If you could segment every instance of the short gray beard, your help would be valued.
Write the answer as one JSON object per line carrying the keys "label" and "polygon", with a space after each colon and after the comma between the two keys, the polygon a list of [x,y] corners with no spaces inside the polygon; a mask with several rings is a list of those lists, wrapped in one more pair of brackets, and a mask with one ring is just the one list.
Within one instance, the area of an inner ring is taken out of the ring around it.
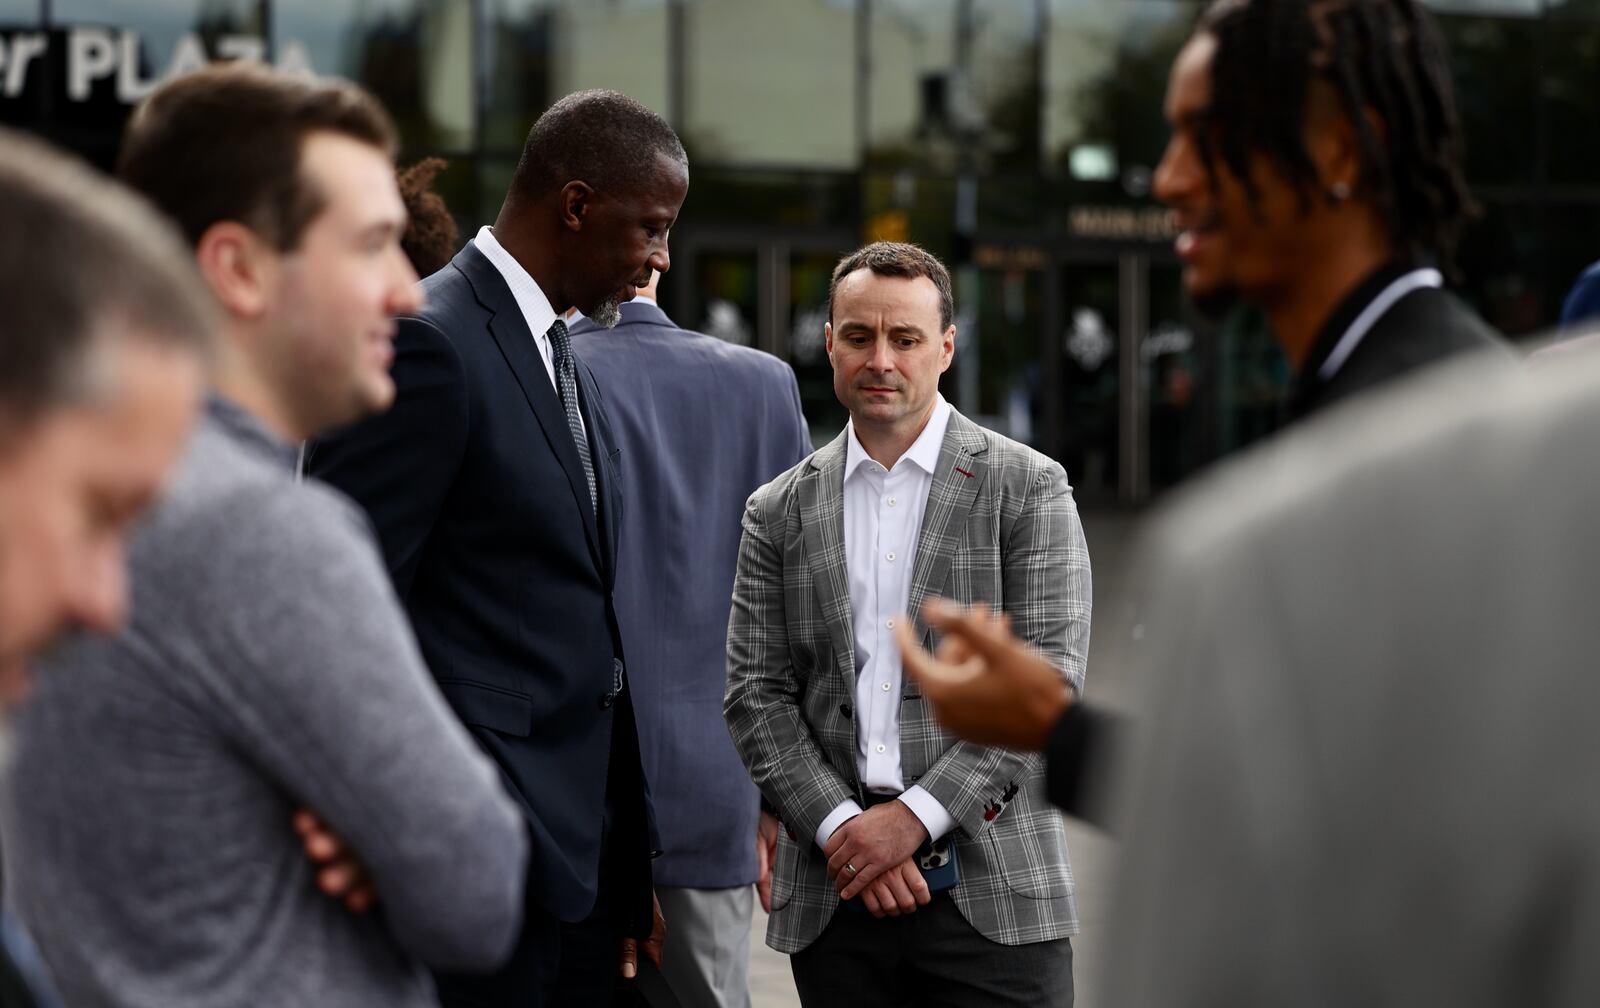
{"label": "short gray beard", "polygon": [[601,328],[612,329],[621,321],[620,304],[618,297],[611,297],[602,302],[592,310],[584,312],[585,317]]}

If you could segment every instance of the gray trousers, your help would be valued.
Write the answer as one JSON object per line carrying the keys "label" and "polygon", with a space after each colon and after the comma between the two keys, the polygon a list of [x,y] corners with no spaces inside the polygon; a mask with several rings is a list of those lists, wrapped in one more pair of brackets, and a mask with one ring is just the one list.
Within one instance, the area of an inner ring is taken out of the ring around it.
{"label": "gray trousers", "polygon": [[835,1008],[858,1005],[880,1008],[1069,1008],[1073,1005],[1072,951],[1069,938],[1010,947],[996,943],[971,927],[947,893],[938,893],[929,904],[906,916],[879,919],[862,910],[840,907],[820,937],[790,959],[801,1003],[806,1008]]}
{"label": "gray trousers", "polygon": [[694,889],[657,886],[655,891],[668,929],[661,970],[682,1008],[751,1008],[748,983],[754,887],[747,885],[724,889]]}

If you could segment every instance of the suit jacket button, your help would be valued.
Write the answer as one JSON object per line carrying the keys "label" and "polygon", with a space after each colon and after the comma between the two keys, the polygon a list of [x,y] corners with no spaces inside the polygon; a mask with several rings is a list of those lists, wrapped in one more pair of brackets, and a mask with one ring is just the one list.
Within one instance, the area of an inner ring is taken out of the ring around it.
{"label": "suit jacket button", "polygon": [[600,697],[598,703],[599,708],[603,710],[609,709],[614,705],[616,698],[616,694],[608,692]]}
{"label": "suit jacket button", "polygon": [[839,711],[844,718],[848,719],[852,718],[852,710],[849,704],[840,704]]}

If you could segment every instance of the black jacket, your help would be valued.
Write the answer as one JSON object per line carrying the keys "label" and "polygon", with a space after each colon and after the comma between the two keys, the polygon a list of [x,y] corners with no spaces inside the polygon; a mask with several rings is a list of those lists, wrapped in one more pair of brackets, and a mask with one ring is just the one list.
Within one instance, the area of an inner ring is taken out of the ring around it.
{"label": "black jacket", "polygon": [[1414,267],[1397,262],[1386,265],[1371,275],[1344,299],[1325,323],[1300,370],[1290,401],[1290,416],[1296,421],[1322,408],[1422,368],[1463,353],[1505,351],[1504,339],[1451,293],[1440,288],[1426,287],[1407,293],[1376,320],[1346,360],[1325,380],[1318,372],[1358,315],[1394,281]]}
{"label": "black jacket", "polygon": [[510,288],[489,260],[470,242],[447,267],[423,281],[427,307],[399,323],[393,372],[398,392],[393,408],[311,447],[306,470],[350,494],[370,514],[425,659],[447,700],[496,762],[525,808],[532,840],[528,876],[529,926],[494,995],[522,1004],[550,965],[537,963],[541,941],[528,929],[583,919],[595,910],[608,791],[613,818],[607,841],[617,893],[631,931],[647,934],[650,918],[650,855],[656,846],[633,717],[613,597],[621,493],[616,442],[590,371],[577,363],[578,386],[597,481],[598,519],[558,395]]}
{"label": "black jacket", "polygon": [[[1322,328],[1298,375],[1288,409],[1295,422],[1321,409],[1448,358],[1473,352],[1504,353],[1510,359],[1503,338],[1451,293],[1429,286],[1407,293],[1376,319],[1352,352],[1329,377],[1321,377],[1320,370],[1354,321],[1390,284],[1413,268],[1397,261],[1383,267],[1366,279],[1339,304]],[[1090,705],[1076,704],[1063,717],[1046,744],[1045,754],[1050,799],[1068,813],[1095,822],[1102,822],[1105,811],[1095,790],[1104,776],[1107,754],[1115,751],[1119,729],[1117,717]]]}

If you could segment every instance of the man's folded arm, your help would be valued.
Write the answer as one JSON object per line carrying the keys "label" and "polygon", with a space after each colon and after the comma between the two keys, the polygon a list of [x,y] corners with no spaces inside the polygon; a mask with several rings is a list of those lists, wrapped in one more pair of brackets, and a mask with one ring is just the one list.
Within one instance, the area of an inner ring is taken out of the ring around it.
{"label": "man's folded arm", "polygon": [[[304,484],[281,493],[232,501],[216,518],[251,535],[216,538],[227,543],[225,562],[210,565],[220,578],[251,570],[249,596],[217,610],[214,647],[238,668],[211,682],[220,718],[243,752],[279,784],[292,802],[317,814],[368,869],[381,911],[399,945],[429,966],[465,970],[492,970],[510,952],[520,925],[529,838],[517,804],[506,794],[497,771],[451,712],[426,670],[382,564],[354,507],[324,487]],[[225,599],[231,589],[222,584],[196,588]]]}
{"label": "man's folded arm", "polygon": [[728,678],[724,713],[737,749],[761,792],[773,803],[788,828],[798,837],[815,837],[820,827],[844,802],[854,802],[853,789],[827,761],[800,710],[800,687],[790,663],[780,553],[767,533],[754,496],[745,512],[730,614],[727,650]]}

